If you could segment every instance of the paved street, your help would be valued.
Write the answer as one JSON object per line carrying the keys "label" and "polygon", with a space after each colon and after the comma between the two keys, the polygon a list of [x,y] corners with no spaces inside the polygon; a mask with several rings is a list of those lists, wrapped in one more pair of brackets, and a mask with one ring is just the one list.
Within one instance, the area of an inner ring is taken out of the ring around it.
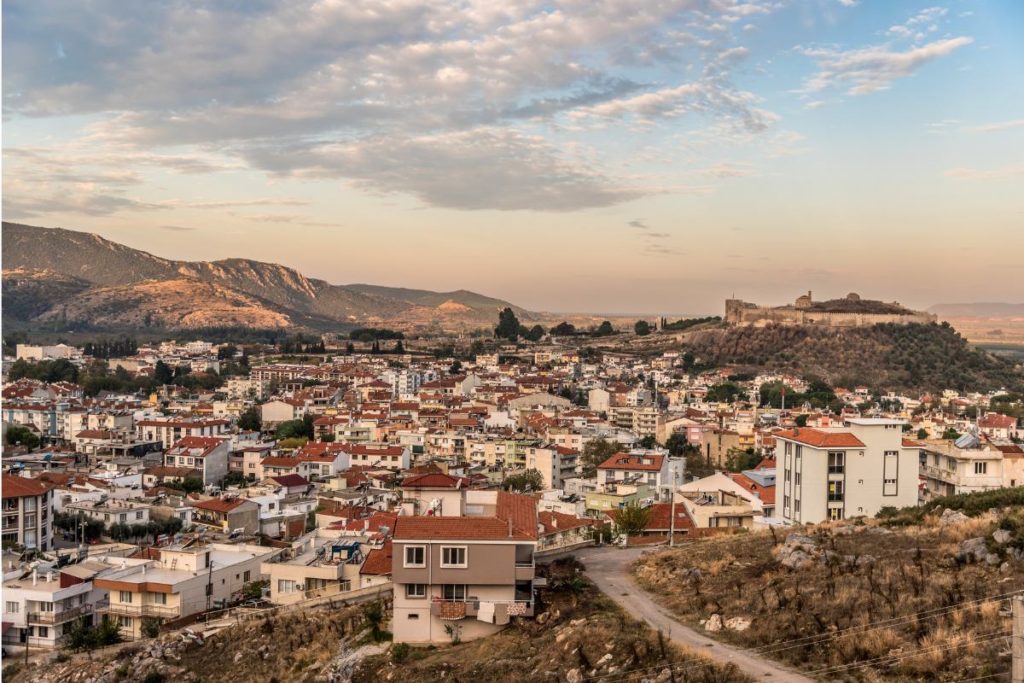
{"label": "paved street", "polygon": [[576,553],[576,557],[586,566],[586,574],[600,589],[617,603],[628,613],[647,622],[653,629],[660,630],[673,641],[691,649],[701,651],[720,662],[736,664],[742,671],[762,681],[775,681],[789,683],[810,683],[814,680],[772,660],[762,657],[747,650],[717,641],[675,620],[666,609],[656,604],[643,589],[636,584],[628,570],[629,564],[644,552],[646,548],[623,549],[605,546],[588,548]]}

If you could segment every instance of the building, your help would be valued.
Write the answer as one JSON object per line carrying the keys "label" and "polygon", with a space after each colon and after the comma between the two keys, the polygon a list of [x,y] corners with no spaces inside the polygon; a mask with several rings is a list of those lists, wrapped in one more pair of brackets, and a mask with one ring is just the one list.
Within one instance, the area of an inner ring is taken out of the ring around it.
{"label": "building", "polygon": [[1024,473],[1020,469],[1023,458],[1005,458],[1003,452],[994,446],[983,444],[975,436],[967,434],[958,439],[956,443],[944,440],[906,441],[905,446],[918,449],[921,478],[924,483],[923,496],[926,500],[935,497],[990,490],[1024,483]]}
{"label": "building", "polygon": [[52,546],[52,507],[53,495],[51,486],[36,479],[3,474],[2,479],[2,539],[5,547],[12,543],[27,549],[50,550]]}
{"label": "building", "polygon": [[848,420],[844,428],[797,428],[776,433],[778,469],[777,484],[782,490],[782,504],[776,506],[775,516],[792,523],[815,523],[864,515],[874,517],[882,507],[904,507],[918,504],[919,472],[919,448],[904,446],[902,438],[903,421],[877,418],[854,418]]}
{"label": "building", "polygon": [[579,455],[578,451],[560,446],[549,444],[542,447],[530,447],[526,449],[526,468],[537,470],[541,474],[543,481],[543,488],[546,490],[563,488],[564,479],[575,477],[578,464]]}
{"label": "building", "polygon": [[464,490],[465,516],[399,516],[394,530],[392,568],[394,587],[393,630],[395,642],[429,643],[450,642],[455,637],[468,640],[496,633],[514,617],[533,615],[534,554],[539,536],[536,503],[532,498],[500,491]]}
{"label": "building", "polygon": [[669,460],[666,456],[658,454],[633,454],[620,452],[613,455],[597,466],[597,482],[600,487],[615,482],[645,483],[650,489],[657,491],[660,487],[670,485],[669,470]]}
{"label": "building", "polygon": [[175,620],[222,606],[235,599],[239,599],[245,585],[261,578],[261,564],[279,553],[279,549],[250,545],[206,544],[193,540],[185,543],[159,549],[159,559],[142,561],[118,576],[96,578],[94,585],[109,592],[109,603],[99,608],[99,612],[117,619],[125,636],[138,640],[145,618],[161,621]]}
{"label": "building", "polygon": [[97,501],[83,500],[64,505],[63,510],[68,515],[84,517],[101,523],[108,529],[115,524],[128,525],[144,525],[149,523],[151,506],[145,503],[129,500],[114,499],[104,497]]}
{"label": "building", "polygon": [[185,437],[215,437],[221,435],[227,436],[230,429],[230,421],[226,419],[217,419],[146,418],[136,423],[137,438],[147,442],[160,441],[165,449],[169,449],[174,444]]}
{"label": "building", "polygon": [[812,294],[809,290],[806,295],[799,296],[793,305],[774,307],[765,307],[735,299],[726,299],[725,304],[725,322],[730,325],[743,326],[764,326],[769,324],[792,325],[817,325],[835,327],[868,326],[881,323],[895,323],[899,324],[920,323],[925,324],[937,321],[937,315],[910,310],[895,302],[889,303],[862,299],[857,293],[851,293],[842,299],[819,302],[813,301]]}
{"label": "building", "polygon": [[201,475],[204,486],[219,484],[229,471],[230,439],[226,438],[189,436],[180,439],[165,451],[163,458],[165,467],[190,468],[197,470]]}
{"label": "building", "polygon": [[260,571],[270,579],[270,602],[281,605],[321,596],[342,594],[361,587],[360,570],[365,558],[364,547],[360,539],[344,538],[337,532],[317,529],[299,538],[290,550],[291,556],[278,562],[263,563]]}
{"label": "building", "polygon": [[222,498],[214,498],[190,503],[193,510],[192,518],[193,522],[213,527],[222,532],[229,533],[240,530],[243,535],[257,534],[260,530],[260,507],[258,503],[236,496],[226,496]]}

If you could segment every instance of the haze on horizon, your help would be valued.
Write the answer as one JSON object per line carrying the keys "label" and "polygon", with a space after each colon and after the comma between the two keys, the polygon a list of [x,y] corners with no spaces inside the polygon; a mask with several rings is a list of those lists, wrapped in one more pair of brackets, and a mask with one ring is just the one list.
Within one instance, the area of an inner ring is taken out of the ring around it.
{"label": "haze on horizon", "polygon": [[717,313],[727,295],[768,304],[786,303],[810,288],[822,299],[852,292],[922,308],[942,302],[1019,300],[1024,292],[1024,90],[1016,86],[1024,59],[1024,3],[729,0],[566,2],[458,2],[428,6],[408,0],[226,3],[59,3],[52,0],[16,0],[3,3],[3,219],[87,231],[169,258],[196,260],[242,257],[280,263],[326,281],[482,292],[537,311]]}

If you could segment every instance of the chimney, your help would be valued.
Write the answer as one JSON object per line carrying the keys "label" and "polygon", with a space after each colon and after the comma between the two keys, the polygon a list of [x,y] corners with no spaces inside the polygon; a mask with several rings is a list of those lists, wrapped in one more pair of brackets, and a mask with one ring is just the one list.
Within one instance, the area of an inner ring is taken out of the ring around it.
{"label": "chimney", "polygon": [[32,574],[32,582],[33,586],[37,585],[37,570],[33,567]]}
{"label": "chimney", "polygon": [[508,525],[508,537],[511,538],[513,534],[513,527],[511,518],[510,517],[507,521]]}
{"label": "chimney", "polygon": [[47,584],[53,581],[53,573],[52,571],[48,571],[46,577]]}

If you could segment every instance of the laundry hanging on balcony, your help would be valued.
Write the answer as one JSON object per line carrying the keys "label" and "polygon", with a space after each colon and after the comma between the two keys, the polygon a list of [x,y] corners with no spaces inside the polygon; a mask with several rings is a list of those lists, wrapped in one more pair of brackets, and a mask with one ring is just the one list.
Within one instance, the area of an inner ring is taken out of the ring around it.
{"label": "laundry hanging on balcony", "polygon": [[466,606],[464,602],[441,602],[439,609],[439,618],[442,620],[459,620],[465,618],[466,614]]}
{"label": "laundry hanging on balcony", "polygon": [[477,620],[493,624],[495,621],[495,603],[491,602],[481,602],[479,608],[477,615]]}

